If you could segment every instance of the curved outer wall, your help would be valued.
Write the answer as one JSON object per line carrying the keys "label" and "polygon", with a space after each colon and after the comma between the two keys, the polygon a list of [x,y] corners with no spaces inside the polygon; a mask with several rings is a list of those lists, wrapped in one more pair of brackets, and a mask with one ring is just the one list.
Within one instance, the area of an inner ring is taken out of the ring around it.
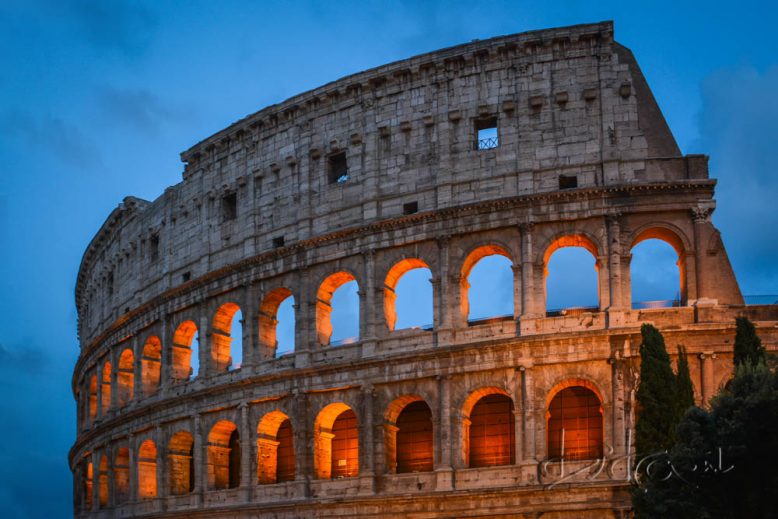
{"label": "curved outer wall", "polygon": [[[618,515],[630,507],[622,459],[629,451],[640,322],[654,322],[665,334],[670,352],[683,343],[692,355],[697,401],[703,404],[728,377],[735,315],[746,314],[756,321],[768,349],[776,348],[776,307],[745,307],[719,234],[709,219],[715,204],[705,156],[682,156],[630,51],[613,41],[610,22],[513,35],[457,46],[349,76],[253,114],[184,152],[184,179],[153,202],[127,197],[110,216],[84,253],[76,288],[81,354],[74,371],[73,388],[79,411],[79,436],[70,454],[76,514],[111,517],[267,514],[274,517],[366,516],[396,513],[422,517],[471,516],[473,499],[495,516],[552,511],[572,517]],[[587,387],[600,399],[607,470],[561,491],[549,459],[546,415],[554,393],[567,386]],[[682,307],[633,311],[629,284],[631,247],[645,238],[664,238],[680,255]],[[551,251],[567,245],[585,245],[597,258],[599,309],[557,316],[546,313],[544,275]],[[510,258],[514,272],[514,316],[482,322],[467,321],[467,269],[484,245]],[[473,395],[507,395],[513,406],[512,464],[478,468],[468,466],[470,407]],[[409,258],[432,271],[434,323],[431,330],[392,330],[392,268]],[[397,403],[424,399],[432,415],[434,470],[398,475],[394,458]],[[333,402],[353,409],[358,426],[358,475],[330,480],[320,472],[324,417]],[[326,279],[341,271],[357,280],[360,290],[359,341],[337,347],[328,345]],[[264,417],[286,415],[293,430],[295,477],[289,482],[263,484]],[[217,490],[218,468],[212,457],[224,419],[235,425],[241,439],[238,486]],[[296,305],[295,353],[275,358],[273,291],[281,287],[294,296]],[[227,302],[238,304],[243,316],[243,365],[228,372],[218,311]],[[198,328],[200,372],[193,381],[176,374],[178,326],[187,320]],[[177,456],[191,457],[193,488],[173,492]],[[499,146],[478,150],[475,128],[497,122]],[[349,180],[332,182],[332,158],[345,153]],[[159,381],[147,392],[142,386],[151,366],[159,366]],[[192,436],[191,456],[172,438],[183,430]],[[159,356],[146,347],[151,336],[159,338]],[[131,365],[121,368],[126,350],[132,353]],[[135,387],[118,390],[129,376]]]}

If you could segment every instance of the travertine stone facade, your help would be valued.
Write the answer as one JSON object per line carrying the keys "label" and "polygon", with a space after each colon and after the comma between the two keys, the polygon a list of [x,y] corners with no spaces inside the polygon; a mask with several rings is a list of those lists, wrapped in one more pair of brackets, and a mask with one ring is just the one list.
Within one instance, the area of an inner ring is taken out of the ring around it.
{"label": "travertine stone facade", "polygon": [[[450,48],[349,76],[246,117],[183,153],[184,179],[153,202],[126,197],[85,250],[76,288],[81,352],[72,386],[79,410],[77,441],[71,451],[76,516],[378,517],[399,514],[414,517],[622,517],[629,505],[626,469],[633,420],[640,324],[651,321],[663,331],[671,351],[680,343],[688,348],[698,401],[703,404],[730,377],[735,315],[754,319],[768,350],[777,348],[777,306],[745,307],[718,231],[709,220],[715,204],[705,156],[682,156],[630,51],[614,41],[611,22],[509,35]],[[682,307],[633,310],[630,286],[630,250],[649,237],[665,240],[679,253]],[[585,246],[597,260],[600,308],[548,316],[545,301],[545,269],[553,251],[566,246]],[[571,459],[565,467],[550,457],[554,398],[569,388],[600,405],[591,427],[601,453],[598,470],[570,476],[570,471],[596,462]],[[493,253],[508,257],[514,270],[514,316],[469,323],[466,278],[476,261]],[[422,266],[432,271],[434,323],[431,329],[394,330],[394,286],[405,271]],[[330,345],[331,293],[351,279],[359,284],[359,339],[349,344]],[[492,423],[479,404],[485,398],[503,417],[498,441],[511,443],[500,465],[475,463],[476,424]],[[403,473],[404,409],[416,402],[412,425],[428,436],[430,469]],[[292,294],[296,303],[295,352],[276,357],[275,321],[279,302]],[[229,322],[239,308],[243,316],[243,363],[233,370]],[[498,141],[479,147],[476,129],[496,126]],[[190,380],[189,360],[198,333],[199,374]]]}

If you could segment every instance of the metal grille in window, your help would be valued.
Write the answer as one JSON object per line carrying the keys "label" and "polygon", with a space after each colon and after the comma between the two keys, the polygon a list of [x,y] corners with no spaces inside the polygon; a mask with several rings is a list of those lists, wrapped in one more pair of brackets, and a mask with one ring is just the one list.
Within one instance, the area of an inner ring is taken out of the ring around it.
{"label": "metal grille in window", "polygon": [[476,136],[475,149],[478,150],[485,150],[494,149],[499,146],[499,141],[497,127],[497,119],[494,117],[491,118],[478,120],[475,123]]}

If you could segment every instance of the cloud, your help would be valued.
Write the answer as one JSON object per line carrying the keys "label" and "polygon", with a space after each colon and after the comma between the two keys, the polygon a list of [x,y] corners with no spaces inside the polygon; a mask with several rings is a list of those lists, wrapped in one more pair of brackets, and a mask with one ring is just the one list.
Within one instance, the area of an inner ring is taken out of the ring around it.
{"label": "cloud", "polygon": [[20,139],[31,150],[46,150],[68,164],[81,168],[87,168],[93,166],[99,162],[96,150],[77,127],[58,117],[48,114],[37,117],[28,112],[18,110],[14,110],[0,115],[0,136],[11,141],[14,138]]}
{"label": "cloud", "polygon": [[710,155],[711,176],[720,180],[717,188],[718,208],[714,217],[723,234],[724,240],[744,294],[778,294],[778,273],[775,268],[775,259],[778,255],[778,221],[775,210],[775,201],[778,196],[778,155],[774,152],[778,139],[778,105],[775,101],[775,94],[778,90],[778,65],[761,72],[749,67],[716,71],[702,82],[702,108],[699,116],[700,138],[695,147]]}
{"label": "cloud", "polygon": [[158,96],[145,89],[124,89],[111,86],[102,86],[97,93],[97,101],[104,114],[112,124],[128,125],[138,130],[156,133],[164,124],[181,122],[187,120],[189,111],[162,101]]}

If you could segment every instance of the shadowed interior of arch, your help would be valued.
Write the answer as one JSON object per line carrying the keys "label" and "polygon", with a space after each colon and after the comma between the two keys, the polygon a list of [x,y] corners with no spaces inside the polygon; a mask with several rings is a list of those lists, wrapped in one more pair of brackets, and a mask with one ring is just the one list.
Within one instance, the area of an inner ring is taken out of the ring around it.
{"label": "shadowed interior of arch", "polygon": [[397,280],[394,290],[396,297],[394,304],[396,315],[396,321],[393,329],[418,328],[431,329],[433,321],[433,299],[431,279],[432,275],[430,269],[423,267],[415,267],[406,272]]}
{"label": "shadowed interior of arch", "polygon": [[157,477],[156,473],[157,461],[157,447],[153,440],[148,439],[141,444],[138,451],[137,471],[138,491],[138,497],[142,499],[154,498],[157,494]]}
{"label": "shadowed interior of arch", "polygon": [[597,395],[590,389],[580,386],[571,386],[563,389],[554,396],[549,405],[547,414],[548,456],[552,459],[565,459],[572,460],[597,459],[603,456],[603,420],[601,403]]}
{"label": "shadowed interior of arch", "polygon": [[220,306],[214,315],[211,338],[211,361],[216,372],[239,369],[242,364],[243,346],[243,316],[238,304],[228,302]]}
{"label": "shadowed interior of arch", "polygon": [[182,495],[194,491],[194,443],[193,436],[187,431],[179,431],[172,436],[168,445],[168,464],[170,491],[171,495]]}
{"label": "shadowed interior of arch", "polygon": [[467,294],[469,311],[467,317],[467,321],[475,321],[495,317],[512,316],[514,312],[513,293],[513,272],[511,268],[512,263],[510,259],[500,254],[492,254],[482,258],[473,265],[467,278],[468,288]]}
{"label": "shadowed interior of arch", "polygon": [[599,305],[598,284],[598,273],[595,265],[596,261],[591,252],[582,246],[563,246],[552,253],[548,261],[545,291],[546,289],[546,309],[548,313],[554,313],[562,310],[578,308],[596,309]]}
{"label": "shadowed interior of arch", "polygon": [[678,253],[674,247],[661,239],[651,238],[640,242],[631,249],[630,278],[632,294],[632,307],[637,309],[644,308],[656,308],[682,305],[681,285]]}

